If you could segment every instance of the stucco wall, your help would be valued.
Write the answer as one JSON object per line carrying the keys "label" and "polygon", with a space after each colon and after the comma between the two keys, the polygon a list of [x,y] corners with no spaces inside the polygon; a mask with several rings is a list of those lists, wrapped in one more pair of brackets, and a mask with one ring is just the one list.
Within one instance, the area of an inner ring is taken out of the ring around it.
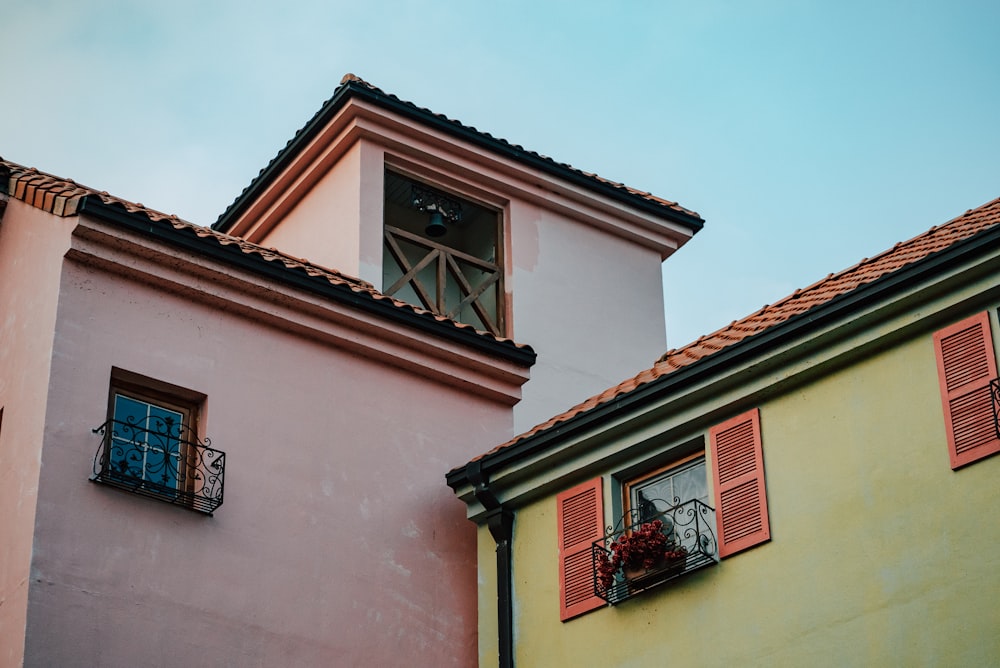
{"label": "stucco wall", "polygon": [[512,277],[508,285],[515,340],[532,345],[539,356],[521,403],[515,407],[515,429],[518,434],[652,365],[666,349],[660,259],[656,252],[544,208],[525,202],[511,203],[510,237]]}
{"label": "stucco wall", "polygon": [[307,259],[356,277],[361,277],[360,252],[361,160],[362,146],[360,142],[352,146],[282,220],[280,224],[258,242],[265,247],[274,247],[298,257]]}
{"label": "stucco wall", "polygon": [[8,202],[0,227],[0,405],[3,409],[3,421],[0,433],[0,666],[19,666],[23,652],[29,575],[43,429],[46,416],[45,406],[62,255],[68,247],[73,220],[59,219],[15,200]]}
{"label": "stucco wall", "polygon": [[550,497],[519,510],[515,522],[516,662],[520,666],[775,665],[801,666],[836,665],[982,666],[1000,662],[1000,613],[995,602],[998,581],[1000,525],[991,519],[998,500],[999,456],[954,472],[950,469],[930,331],[760,405],[772,541],[666,586],[646,592],[612,608],[603,608],[560,624],[555,501]]}
{"label": "stucco wall", "polygon": [[[469,666],[476,657],[475,528],[442,480],[441,472],[491,446],[510,429],[510,408],[353,353],[86,266],[68,262],[61,287],[42,463],[26,647],[28,666],[163,666],[390,665]],[[204,431],[227,456],[225,503],[212,518],[88,482],[99,438],[90,431],[104,420],[112,365],[207,395]]]}
{"label": "stucco wall", "polygon": [[383,135],[365,134],[348,147],[319,149],[310,169],[274,190],[284,193],[264,217],[273,228],[265,234],[262,228],[250,231],[247,238],[359,277],[382,289],[383,217],[383,177],[386,166],[502,212],[508,336],[535,349],[539,357],[516,411],[511,437],[648,367],[666,350],[661,268],[666,236],[686,236],[660,220],[650,220],[624,206],[610,203],[589,192],[530,172],[520,173],[485,151],[426,134],[426,129],[395,127]]}

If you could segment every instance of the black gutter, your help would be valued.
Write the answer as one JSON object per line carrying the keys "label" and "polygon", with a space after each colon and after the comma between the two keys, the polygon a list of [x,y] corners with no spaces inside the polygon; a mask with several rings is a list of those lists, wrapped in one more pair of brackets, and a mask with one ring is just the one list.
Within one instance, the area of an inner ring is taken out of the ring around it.
{"label": "black gutter", "polygon": [[846,316],[869,303],[880,300],[909,287],[926,276],[972,260],[1000,247],[1000,225],[997,225],[862,286],[802,313],[690,365],[676,370],[620,396],[506,447],[453,470],[446,475],[447,484],[454,490],[470,484],[472,471],[484,476],[499,473],[508,465],[556,447],[569,438],[607,420],[642,408],[688,386],[702,381],[728,366],[750,361],[786,344],[791,340]]}
{"label": "black gutter", "polygon": [[680,211],[628,191],[607,181],[593,177],[573,168],[427,110],[354,80],[350,80],[338,86],[334,94],[220,216],[212,228],[219,231],[227,231],[248,206],[258,197],[268,184],[282,172],[304,146],[310,142],[342,108],[350,97],[354,96],[458,138],[590,190],[688,228],[695,234],[703,227],[704,221],[696,214]]}
{"label": "black gutter", "polygon": [[122,205],[105,203],[94,195],[84,196],[77,211],[163,242],[192,253],[202,255],[275,281],[301,289],[435,336],[526,367],[535,364],[536,354],[530,347],[520,347],[509,341],[499,341],[479,333],[472,328],[458,327],[450,322],[441,322],[433,316],[397,306],[389,300],[378,300],[366,292],[355,292],[348,287],[333,284],[323,276],[311,276],[304,269],[291,269],[278,262],[268,260],[259,255],[245,253],[238,244],[223,245],[214,237],[199,237],[194,230],[176,229],[168,221],[154,221],[142,212],[128,212]]}
{"label": "black gutter", "polygon": [[497,592],[499,668],[513,668],[514,663],[513,658],[514,645],[513,634],[513,587],[512,566],[513,512],[503,507],[490,488],[488,479],[484,476],[476,461],[469,464],[470,479],[473,485],[474,495],[487,511],[485,518],[490,532],[496,543]]}

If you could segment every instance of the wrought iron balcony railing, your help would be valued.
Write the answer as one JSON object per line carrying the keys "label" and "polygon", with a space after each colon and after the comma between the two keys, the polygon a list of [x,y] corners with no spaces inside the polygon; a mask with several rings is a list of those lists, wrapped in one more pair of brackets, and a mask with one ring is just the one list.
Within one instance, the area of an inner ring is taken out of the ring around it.
{"label": "wrought iron balcony railing", "polygon": [[994,429],[998,438],[1000,438],[1000,378],[990,380],[990,393],[992,402]]}
{"label": "wrought iron balcony railing", "polygon": [[151,417],[139,423],[110,420],[92,431],[102,435],[100,446],[95,456],[92,480],[144,496],[153,498],[210,515],[222,504],[225,463],[225,453],[210,447],[210,440],[199,441],[185,425],[177,424],[169,419]]}
{"label": "wrought iron balcony railing", "polygon": [[[715,510],[697,499],[681,503],[676,498],[673,505],[661,512],[650,514],[634,509],[621,518],[615,527],[608,527],[604,537],[593,543],[592,552],[595,594],[613,605],[619,603],[640,592],[665,583],[705,567],[718,564],[718,546],[715,533]],[[610,573],[609,564],[613,563],[614,552],[612,548],[622,537],[631,535],[657,520],[662,522],[661,532],[665,535],[668,558],[659,560],[650,568],[640,568],[633,572],[624,565],[613,572],[613,576],[601,576],[601,564],[604,563],[604,571]],[[656,508],[668,505],[660,500],[653,500]]]}

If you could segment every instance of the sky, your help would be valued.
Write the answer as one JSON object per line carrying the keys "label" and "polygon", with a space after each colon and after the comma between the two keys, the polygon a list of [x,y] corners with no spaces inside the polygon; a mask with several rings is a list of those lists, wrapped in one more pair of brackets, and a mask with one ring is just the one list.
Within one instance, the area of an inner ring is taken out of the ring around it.
{"label": "sky", "polygon": [[0,8],[0,156],[208,226],[331,95],[344,74],[350,71],[390,93],[558,160],[680,203],[706,219],[705,228],[663,265],[668,347],[677,347],[1000,195],[1000,2],[723,0],[454,2],[187,0],[5,0]]}

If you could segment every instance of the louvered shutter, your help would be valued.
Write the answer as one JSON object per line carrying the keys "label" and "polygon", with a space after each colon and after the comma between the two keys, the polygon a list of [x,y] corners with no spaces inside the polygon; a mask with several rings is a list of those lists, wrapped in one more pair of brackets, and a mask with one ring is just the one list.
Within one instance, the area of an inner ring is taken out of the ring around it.
{"label": "louvered shutter", "polygon": [[603,517],[602,478],[596,478],[559,494],[557,498],[557,510],[559,553],[560,617],[564,621],[604,605],[605,601],[595,595],[592,543],[603,535]]}
{"label": "louvered shutter", "polygon": [[720,557],[725,557],[771,539],[770,534],[765,485],[759,410],[755,409],[710,429],[710,441],[718,531]]}
{"label": "louvered shutter", "polygon": [[997,376],[996,362],[990,331],[988,314],[984,312],[937,332],[934,336],[934,340],[951,466],[955,469],[1000,451],[1000,440],[997,436],[989,381]]}

